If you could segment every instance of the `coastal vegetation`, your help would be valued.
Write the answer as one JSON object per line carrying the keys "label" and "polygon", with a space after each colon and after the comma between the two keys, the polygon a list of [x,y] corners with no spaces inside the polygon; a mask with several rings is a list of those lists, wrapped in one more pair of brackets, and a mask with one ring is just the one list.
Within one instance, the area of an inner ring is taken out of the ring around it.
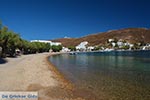
{"label": "coastal vegetation", "polygon": [[[55,46],[55,48],[49,44],[47,43],[34,42],[30,42],[21,38],[21,36],[19,34],[9,30],[8,27],[2,25],[1,21],[0,24],[0,49],[1,47],[0,52],[0,57],[4,57],[9,56],[13,57],[16,56],[17,53],[28,54],[38,53],[47,52],[51,49],[51,46],[53,50],[58,51],[62,49],[62,47],[60,46]],[[59,48],[56,50],[54,49]],[[19,52],[16,52],[17,51]]]}
{"label": "coastal vegetation", "polygon": [[62,46],[60,45],[52,45],[51,48],[53,52],[60,52],[58,51],[62,50]]}
{"label": "coastal vegetation", "polygon": [[69,46],[68,49],[70,49],[72,51],[76,51],[76,47],[74,46]]}

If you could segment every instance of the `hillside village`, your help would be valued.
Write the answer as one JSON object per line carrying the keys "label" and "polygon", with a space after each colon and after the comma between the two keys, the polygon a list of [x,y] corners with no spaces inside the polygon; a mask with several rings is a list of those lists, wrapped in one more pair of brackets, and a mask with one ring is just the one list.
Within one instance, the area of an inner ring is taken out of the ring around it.
{"label": "hillside village", "polygon": [[33,40],[30,42],[39,42],[48,43],[52,46],[53,45],[61,45],[62,47],[62,52],[77,51],[111,51],[118,50],[116,51],[133,50],[150,50],[150,29],[142,28],[125,28],[127,29],[112,30],[108,30],[110,31],[94,34],[89,35],[79,38],[66,38],[68,37],[52,40]]}
{"label": "hillside village", "polygon": [[[100,46],[90,46],[88,45],[88,41],[84,41],[79,44],[76,46],[64,47],[61,42],[55,42],[44,40],[33,40],[30,42],[37,42],[48,43],[52,46],[53,45],[59,46],[57,45],[62,45],[62,50],[60,51],[64,52],[77,51],[112,51],[116,50],[120,51],[129,50],[150,50],[150,44],[148,43],[144,44],[140,43],[135,43],[133,44],[126,41],[122,39],[116,40],[118,39],[108,39],[105,44],[104,44]],[[51,50],[50,50],[51,52],[53,51]]]}
{"label": "hillside village", "polygon": [[83,37],[77,38],[63,38],[52,40],[54,42],[59,42],[65,47],[67,47],[71,49],[71,50],[84,51],[104,51],[121,50],[149,50],[150,48],[150,29],[144,28],[127,28],[123,29],[115,30],[110,30],[106,32],[104,32],[93,34],[88,35]]}

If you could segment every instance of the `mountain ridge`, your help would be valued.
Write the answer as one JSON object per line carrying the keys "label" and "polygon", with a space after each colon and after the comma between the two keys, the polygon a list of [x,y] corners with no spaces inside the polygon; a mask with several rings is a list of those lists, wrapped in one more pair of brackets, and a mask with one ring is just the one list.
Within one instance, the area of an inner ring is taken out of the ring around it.
{"label": "mountain ridge", "polygon": [[61,42],[63,46],[67,47],[72,46],[76,46],[82,42],[84,41],[88,41],[89,44],[87,45],[93,46],[105,44],[108,39],[113,39],[115,38],[119,40],[120,39],[122,39],[128,41],[130,43],[150,43],[150,29],[144,28],[123,28],[125,29],[114,30],[110,30],[106,32],[101,32],[93,34],[92,34],[78,38],[61,38],[53,40],[50,41],[57,42]]}

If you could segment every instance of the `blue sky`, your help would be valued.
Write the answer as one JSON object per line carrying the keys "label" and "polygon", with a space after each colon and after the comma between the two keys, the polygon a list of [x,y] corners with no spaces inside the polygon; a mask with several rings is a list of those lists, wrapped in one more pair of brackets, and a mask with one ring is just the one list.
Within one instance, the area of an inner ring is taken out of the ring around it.
{"label": "blue sky", "polygon": [[142,27],[149,28],[150,26],[150,0],[0,0],[0,18],[2,21],[4,25],[8,26],[9,29],[20,34],[22,38],[29,40],[36,39],[49,39],[62,38],[66,36],[69,37],[79,37],[94,33],[100,32],[104,32],[110,30],[126,28],[131,27]]}

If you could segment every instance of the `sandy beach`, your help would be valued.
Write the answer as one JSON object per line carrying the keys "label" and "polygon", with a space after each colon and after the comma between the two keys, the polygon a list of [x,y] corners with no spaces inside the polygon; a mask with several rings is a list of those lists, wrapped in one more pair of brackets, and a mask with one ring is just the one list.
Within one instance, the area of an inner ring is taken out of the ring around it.
{"label": "sandy beach", "polygon": [[80,97],[72,95],[72,88],[68,82],[63,79],[63,76],[59,75],[60,73],[55,69],[53,65],[48,62],[47,57],[51,55],[53,55],[49,53],[44,53],[40,54],[36,54],[26,55],[22,55],[16,58],[7,58],[5,59],[9,62],[2,64],[0,64],[0,91],[38,91],[39,95],[39,100],[85,100]]}

